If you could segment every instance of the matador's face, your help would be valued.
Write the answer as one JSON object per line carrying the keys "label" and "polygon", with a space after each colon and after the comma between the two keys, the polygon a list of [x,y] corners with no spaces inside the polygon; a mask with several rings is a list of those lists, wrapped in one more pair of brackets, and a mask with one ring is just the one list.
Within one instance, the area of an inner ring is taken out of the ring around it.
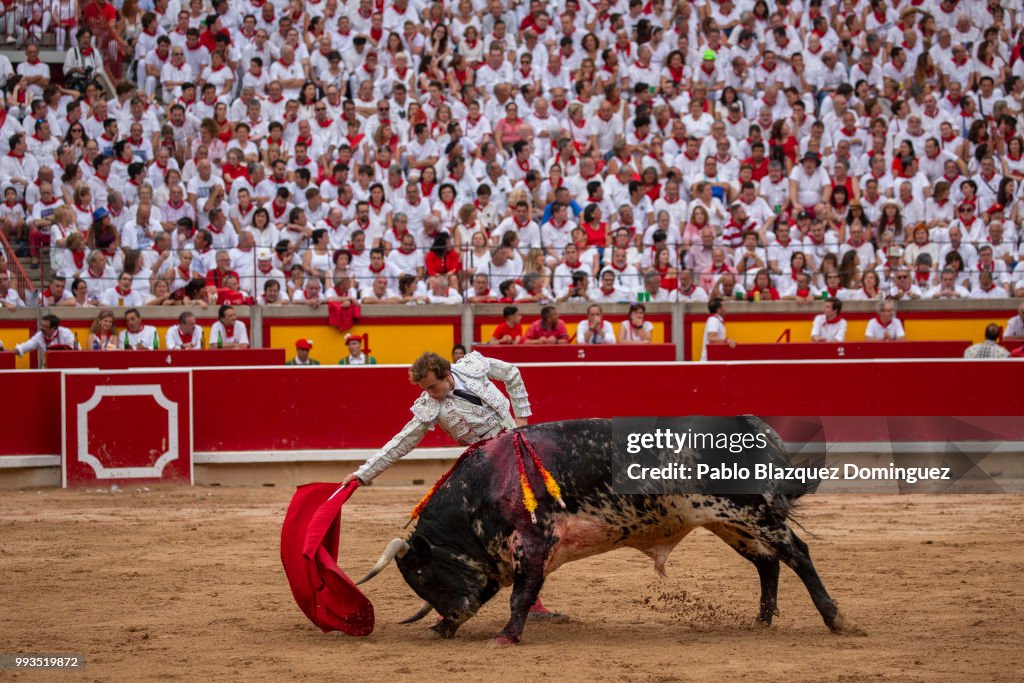
{"label": "matador's face", "polygon": [[432,399],[440,401],[446,397],[454,388],[454,379],[450,373],[439,379],[434,372],[430,370],[423,378],[416,382]]}

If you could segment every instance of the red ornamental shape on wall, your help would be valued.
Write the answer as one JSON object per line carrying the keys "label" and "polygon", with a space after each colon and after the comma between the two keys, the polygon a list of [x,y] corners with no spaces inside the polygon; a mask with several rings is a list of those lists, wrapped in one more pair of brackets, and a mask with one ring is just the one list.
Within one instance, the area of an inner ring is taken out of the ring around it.
{"label": "red ornamental shape on wall", "polygon": [[64,406],[65,428],[64,460],[65,486],[101,483],[156,481],[192,482],[190,380],[187,372],[124,375],[70,374],[65,377]]}

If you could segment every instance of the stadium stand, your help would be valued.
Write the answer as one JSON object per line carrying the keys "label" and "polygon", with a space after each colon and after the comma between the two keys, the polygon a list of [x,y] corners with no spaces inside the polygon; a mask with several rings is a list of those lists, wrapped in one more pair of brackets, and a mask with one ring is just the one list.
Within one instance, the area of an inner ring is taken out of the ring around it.
{"label": "stadium stand", "polygon": [[[450,3],[410,0],[124,1],[13,0],[0,7],[0,297],[3,307],[111,308],[119,319],[134,306],[291,306],[348,308],[361,305],[690,303],[717,297],[751,302],[974,300],[1024,298],[1024,137],[1024,18],[1018,4],[1001,0],[698,1],[466,0]],[[608,340],[651,341],[640,325]]]}

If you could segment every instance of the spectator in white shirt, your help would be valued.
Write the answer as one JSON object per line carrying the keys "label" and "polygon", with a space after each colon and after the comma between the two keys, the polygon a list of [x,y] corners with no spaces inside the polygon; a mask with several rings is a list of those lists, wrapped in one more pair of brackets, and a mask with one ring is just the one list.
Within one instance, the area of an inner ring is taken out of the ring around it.
{"label": "spectator in white shirt", "polygon": [[824,312],[814,318],[811,336],[812,342],[845,342],[847,327],[847,321],[841,317],[842,302],[834,297],[824,302]]}
{"label": "spectator in white shirt", "polygon": [[141,306],[145,304],[146,299],[140,291],[132,289],[133,279],[133,274],[126,272],[122,272],[118,278],[117,284],[113,287],[107,289],[101,294],[99,302],[103,307],[122,307],[126,306],[131,307]]}
{"label": "spectator in white shirt", "polygon": [[576,344],[615,344],[616,340],[612,324],[603,318],[603,311],[600,305],[593,304],[587,308],[587,319],[581,322],[577,328]]}
{"label": "spectator in white shirt", "polygon": [[735,348],[736,342],[726,336],[726,327],[724,322],[725,304],[723,299],[716,297],[710,300],[707,305],[709,313],[705,326],[702,343],[702,351],[701,362],[707,361],[707,348],[709,343],[727,343],[731,348]]}
{"label": "spectator in white shirt", "polygon": [[244,349],[249,348],[249,340],[245,324],[238,320],[234,307],[229,305],[222,305],[218,311],[218,321],[211,326],[209,340],[209,348],[231,348]]}
{"label": "spectator in white shirt", "polygon": [[877,304],[877,315],[868,322],[865,336],[866,340],[888,341],[905,339],[905,333],[902,323],[896,316],[896,302],[891,300],[883,300]]}
{"label": "spectator in white shirt", "polygon": [[1004,333],[1004,339],[1019,339],[1024,338],[1024,302],[1018,308],[1018,314],[1008,320]]}
{"label": "spectator in white shirt", "polygon": [[25,303],[20,296],[17,291],[9,287],[10,277],[6,271],[0,271],[0,310],[4,309],[14,311],[16,308],[25,307]]}

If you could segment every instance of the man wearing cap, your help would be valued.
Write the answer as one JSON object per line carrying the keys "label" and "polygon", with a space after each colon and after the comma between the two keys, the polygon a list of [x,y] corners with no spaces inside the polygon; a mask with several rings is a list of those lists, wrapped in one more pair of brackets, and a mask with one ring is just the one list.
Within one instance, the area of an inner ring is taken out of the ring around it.
{"label": "man wearing cap", "polygon": [[814,216],[815,206],[822,201],[825,188],[831,186],[829,176],[821,167],[821,161],[817,154],[808,151],[803,157],[800,164],[792,169],[790,176],[790,203],[794,209],[802,209]]}
{"label": "man wearing cap", "polygon": [[362,348],[363,342],[363,337],[355,334],[348,334],[345,338],[345,342],[349,355],[343,358],[339,361],[339,365],[377,365],[377,360],[366,352]]}
{"label": "man wearing cap", "polygon": [[286,365],[293,366],[317,366],[321,363],[314,359],[310,358],[310,352],[313,346],[312,340],[304,339],[300,339],[295,342],[296,356],[286,362]]}
{"label": "man wearing cap", "polygon": [[700,66],[694,73],[695,82],[701,83],[707,86],[709,90],[720,90],[723,86],[723,79],[721,70],[718,66],[717,55],[715,51],[711,49],[706,49],[703,54],[703,58]]}
{"label": "man wearing cap", "polygon": [[196,324],[195,314],[185,311],[178,318],[178,324],[168,328],[165,337],[167,350],[190,350],[203,348],[203,329]]}
{"label": "man wearing cap", "polygon": [[263,292],[267,281],[277,281],[281,291],[286,291],[286,279],[284,274],[280,269],[273,267],[273,251],[268,248],[260,248],[257,252],[257,259],[256,268],[254,274],[254,283],[253,291],[258,292]]}

